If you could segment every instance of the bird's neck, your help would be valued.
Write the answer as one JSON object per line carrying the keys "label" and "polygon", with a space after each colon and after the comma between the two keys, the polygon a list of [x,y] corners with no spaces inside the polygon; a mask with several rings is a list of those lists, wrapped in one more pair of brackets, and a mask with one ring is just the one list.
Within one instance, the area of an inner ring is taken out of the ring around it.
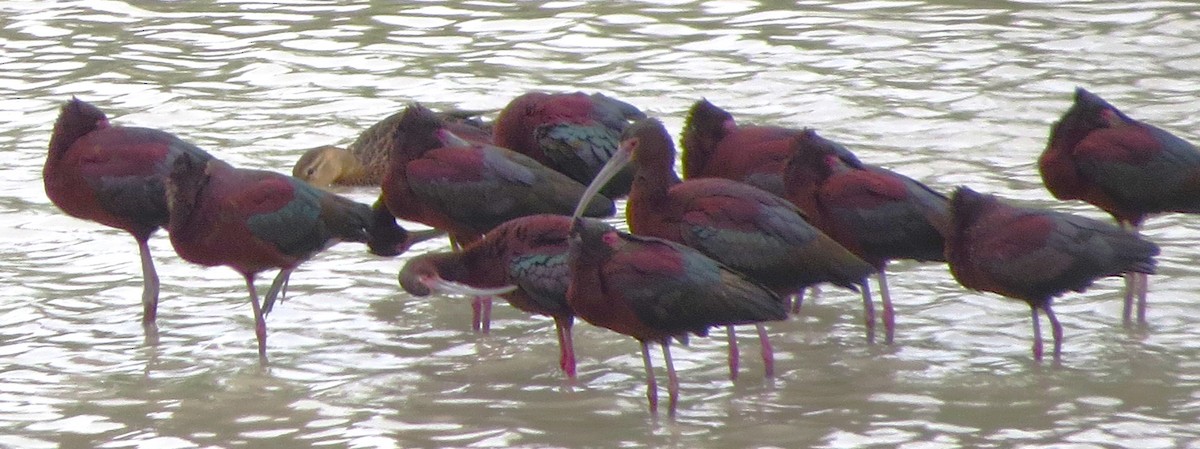
{"label": "bird's neck", "polygon": [[370,184],[367,180],[368,174],[365,166],[354,155],[347,151],[339,152],[340,174],[336,182],[340,184]]}

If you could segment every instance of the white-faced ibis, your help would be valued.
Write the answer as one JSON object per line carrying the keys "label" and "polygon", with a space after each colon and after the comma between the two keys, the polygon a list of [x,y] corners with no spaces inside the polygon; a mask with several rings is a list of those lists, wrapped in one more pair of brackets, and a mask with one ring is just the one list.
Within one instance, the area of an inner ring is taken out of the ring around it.
{"label": "white-faced ibis", "polygon": [[483,238],[468,245],[460,251],[428,253],[410,259],[399,273],[399,284],[408,292],[416,296],[427,296],[433,291],[464,293],[450,283],[461,284],[478,289],[495,289],[516,286],[512,292],[501,295],[511,305],[525,312],[553,317],[560,348],[560,367],[569,378],[574,379],[576,375],[576,365],[571,335],[574,315],[565,298],[570,279],[567,262],[568,238],[572,221],[570,217],[562,215],[533,215],[510,220],[486,233]]}
{"label": "white-faced ibis", "polygon": [[[948,213],[947,198],[915,180],[883,168],[846,161],[840,156],[840,146],[818,135],[810,129],[794,138],[794,154],[784,172],[786,197],[807,213],[810,222],[877,270],[887,343],[894,339],[894,311],[886,280],[886,266],[890,260],[944,261],[944,239],[927,217],[933,212],[944,220]],[[864,285],[862,291],[864,304],[871,304],[870,290]]]}
{"label": "white-faced ibis", "polygon": [[[706,178],[681,181],[674,171],[675,153],[669,134],[658,119],[646,119],[633,124],[623,135],[618,150],[589,187],[588,194],[594,193],[615,172],[631,162],[634,167],[634,179],[627,204],[627,219],[631,232],[677,242],[696,249],[717,261],[745,274],[783,296],[795,293],[810,285],[826,282],[853,289],[862,284],[873,268],[807,222],[802,211],[786,200],[748,184],[721,178]],[[759,325],[767,376],[772,375],[772,356],[765,329]],[[736,341],[730,328],[730,377],[736,377],[737,369]]]}
{"label": "white-faced ibis", "polygon": [[[348,148],[326,145],[307,150],[297,161],[292,170],[293,176],[323,188],[333,185],[380,185],[388,167],[387,158],[396,141],[396,132],[404,132],[398,128],[403,110],[387,117],[364,130]],[[452,110],[438,114],[444,121],[448,129],[465,138],[482,141],[491,141],[490,125],[478,120],[479,112]]]}
{"label": "white-faced ibis", "polygon": [[[782,173],[793,152],[792,141],[805,130],[775,126],[737,124],[732,114],[714,105],[704,98],[693,104],[681,135],[683,177],[687,179],[714,177],[744,182],[780,196],[785,195]],[[852,163],[858,163],[858,159],[848,150],[838,145],[839,156]]]}
{"label": "white-faced ibis", "polygon": [[[397,141],[389,157],[389,167],[382,185],[381,201],[375,207],[376,221],[387,221],[389,215],[423,224],[446,231],[455,243],[465,246],[478,239],[486,232],[511,219],[536,214],[568,214],[578,202],[585,187],[568,176],[546,167],[529,157],[488,143],[464,140],[450,131],[436,114],[418,104],[413,104],[406,109],[398,126]],[[488,331],[490,300],[481,298],[472,305],[475,310],[473,328]],[[586,216],[612,216],[615,211],[612,201],[602,196],[589,201]],[[372,250],[377,251],[382,245],[372,243]]]}
{"label": "white-faced ibis", "polygon": [[1027,302],[1031,309],[1034,334],[1033,357],[1042,360],[1043,349],[1039,320],[1039,309],[1045,312],[1051,324],[1054,341],[1053,355],[1056,361],[1061,357],[1062,328],[1051,307],[1052,299],[1070,291],[1082,292],[1098,278],[1133,272],[1153,274],[1159,248],[1133,233],[1107,223],[1079,216],[1046,210],[1011,206],[992,195],[981,194],[962,186],[951,197],[951,221],[942,230],[945,234],[946,256],[951,272],[961,285],[970,289],[992,292]]}
{"label": "white-faced ibis", "polygon": [[215,159],[206,162],[183,156],[177,158],[167,181],[167,196],[171,215],[167,229],[176,252],[187,261],[206,266],[229,266],[244,277],[255,317],[255,328],[260,359],[266,362],[266,330],[264,314],[269,311],[281,284],[277,281],[267,295],[265,303],[260,306],[253,279],[260,272],[276,268],[280,269],[279,279],[285,279],[300,264],[339,241],[367,242],[372,224],[370,207],[322,190],[296,178],[269,171],[240,169]]}
{"label": "white-faced ibis", "polygon": [[[583,184],[588,184],[616,150],[618,138],[630,121],[645,118],[644,114],[634,106],[599,93],[589,95],[581,92],[567,93],[530,92],[514,98],[500,113],[495,123],[495,144],[529,156],[541,163],[562,173]],[[622,174],[601,192],[612,199],[626,196],[632,176],[627,172]]]}
{"label": "white-faced ibis", "polygon": [[168,222],[168,208],[166,203],[164,180],[176,158],[186,154],[199,161],[212,159],[205,151],[166,132],[148,128],[113,126],[100,109],[86,102],[73,98],[64,105],[55,124],[43,173],[46,193],[52,202],[69,215],[126,231],[137,240],[143,274],[143,324],[150,333],[154,329],[159,291],[159,282],[148,245],[149,236]]}
{"label": "white-faced ibis", "polygon": [[647,396],[651,413],[657,411],[657,389],[649,349],[650,343],[661,343],[668,376],[669,414],[674,415],[678,398],[678,381],[670,354],[669,339],[685,337],[689,333],[705,336],[710,327],[760,323],[764,321],[786,319],[787,311],[782,299],[764,286],[686,246],[660,239],[623,233],[599,220],[576,219],[571,232],[569,255],[571,281],[567,296],[568,302],[578,317],[592,324],[634,337],[640,342],[647,378]]}
{"label": "white-faced ibis", "polygon": [[[1122,227],[1139,232],[1144,221],[1151,214],[1171,212],[1200,213],[1200,153],[1195,146],[1160,128],[1134,120],[1098,96],[1081,88],[1076,88],[1073,105],[1052,128],[1048,145],[1039,159],[1039,166],[1044,185],[1056,198],[1064,200],[1077,199],[1093,204],[1111,214]],[[1137,320],[1145,324],[1147,276],[1133,271],[1127,278],[1123,321],[1130,324],[1133,299],[1137,296]]]}

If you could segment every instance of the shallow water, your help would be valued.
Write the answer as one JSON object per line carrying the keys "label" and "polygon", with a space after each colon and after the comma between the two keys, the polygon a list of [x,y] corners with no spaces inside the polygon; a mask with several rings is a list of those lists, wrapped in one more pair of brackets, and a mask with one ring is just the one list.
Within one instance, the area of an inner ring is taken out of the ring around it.
{"label": "shallow water", "polygon": [[[678,419],[652,418],[646,411],[641,360],[634,340],[583,324],[575,326],[581,380],[570,386],[558,372],[553,323],[498,305],[491,335],[472,334],[464,299],[416,299],[400,291],[394,277],[403,260],[371,257],[359,245],[338,245],[301,267],[293,276],[288,299],[269,317],[271,368],[259,368],[244,286],[232,269],[203,269],[179,260],[161,234],[151,242],[162,283],[158,346],[146,346],[139,320],[140,275],[134,242],[124,233],[64,216],[45,198],[39,174],[58,106],[73,94],[106,110],[115,123],[167,129],[238,165],[287,171],[305,147],[351,142],[359,131],[410,102],[494,111],[527,89],[603,91],[640,106],[677,134],[687,108],[701,96],[731,111],[741,122],[813,127],[870,160],[947,191],[960,183],[1037,205],[1107,218],[1085,203],[1056,203],[1042,187],[1035,166],[1051,123],[1069,106],[1073,86],[1086,86],[1136,117],[1200,142],[1200,9],[1190,2],[923,1],[667,2],[425,2],[402,6],[381,2],[0,2],[0,143],[10,154],[0,179],[0,447],[569,447],[897,447],[930,449],[960,447],[1149,448],[1200,447],[1200,351],[1193,329],[1200,315],[1196,248],[1200,226],[1180,215],[1153,218],[1145,233],[1163,247],[1159,275],[1151,278],[1151,327],[1129,332],[1120,325],[1119,279],[1107,279],[1056,304],[1067,334],[1062,368],[1031,362],[1028,307],[1019,302],[962,290],[941,266],[896,262],[890,277],[898,314],[897,342],[891,346],[865,344],[858,295],[826,287],[801,316],[769,327],[777,352],[777,379],[763,382],[754,339],[744,337],[742,378],[727,380],[723,335],[673,348],[683,387]],[[361,202],[374,200],[376,188],[345,190]],[[419,245],[409,255],[446,247],[439,239]]]}

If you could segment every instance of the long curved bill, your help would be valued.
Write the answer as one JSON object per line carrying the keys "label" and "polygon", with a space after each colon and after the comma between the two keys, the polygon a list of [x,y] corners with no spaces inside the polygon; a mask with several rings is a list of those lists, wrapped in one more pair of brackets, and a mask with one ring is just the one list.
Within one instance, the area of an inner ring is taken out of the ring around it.
{"label": "long curved bill", "polygon": [[586,207],[590,202],[592,198],[596,196],[603,187],[631,161],[633,152],[625,142],[621,142],[616,151],[596,175],[584,192],[572,215],[572,219],[581,217]]}
{"label": "long curved bill", "polygon": [[446,280],[440,277],[434,276],[428,276],[421,279],[422,283],[432,290],[443,294],[452,295],[475,296],[497,296],[509,293],[515,291],[518,287],[514,285],[510,285],[494,288],[478,288],[456,282]]}

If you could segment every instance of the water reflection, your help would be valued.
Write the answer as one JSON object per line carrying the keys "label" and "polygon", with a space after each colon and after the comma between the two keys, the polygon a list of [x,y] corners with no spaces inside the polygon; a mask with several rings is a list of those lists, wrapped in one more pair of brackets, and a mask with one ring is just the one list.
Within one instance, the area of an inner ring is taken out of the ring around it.
{"label": "water reflection", "polygon": [[[749,363],[737,384],[726,379],[722,339],[698,339],[675,353],[682,380],[680,416],[675,423],[647,418],[638,347],[626,338],[585,325],[577,326],[580,382],[570,386],[559,376],[551,322],[498,306],[492,335],[471,334],[464,306],[452,298],[412,299],[397,288],[394,277],[401,261],[372,258],[359,247],[341,244],[296,270],[288,300],[269,317],[271,369],[257,367],[250,311],[232,269],[201,269],[178,260],[164,237],[151,240],[163,283],[157,348],[142,345],[136,248],[125,233],[66,218],[46,200],[39,177],[51,124],[60,103],[73,95],[100,105],[120,124],[166,128],[239,165],[287,170],[303,148],[349,142],[363,128],[415,99],[437,107],[497,109],[525,90],[603,90],[659,115],[676,134],[688,106],[702,95],[748,122],[815,127],[868,159],[945,190],[962,183],[1024,201],[1106,218],[1089,205],[1052,203],[1033,166],[1052,121],[1068,106],[1074,85],[1085,85],[1135,116],[1198,142],[1200,23],[1190,2],[800,1],[796,2],[430,2],[408,5],[362,2],[1,2],[0,144],[9,149],[9,163],[0,168],[0,274],[0,447],[300,447],[523,446],[826,447],[1185,447],[1197,438],[1200,345],[1192,335],[1200,277],[1193,267],[1200,228],[1183,215],[1152,219],[1146,233],[1164,248],[1151,293],[1151,330],[1131,333],[1119,327],[1119,279],[1103,281],[1089,293],[1068,296],[1056,305],[1066,329],[1065,367],[1057,370],[1030,362],[1027,308],[1019,302],[965,292],[939,266],[895,263],[898,327],[895,347],[864,345],[857,295],[829,288],[798,317],[770,328],[777,352],[778,379],[760,381],[761,365]],[[358,201],[372,201],[376,190],[347,190]],[[442,248],[445,240],[422,243],[416,252]]]}

